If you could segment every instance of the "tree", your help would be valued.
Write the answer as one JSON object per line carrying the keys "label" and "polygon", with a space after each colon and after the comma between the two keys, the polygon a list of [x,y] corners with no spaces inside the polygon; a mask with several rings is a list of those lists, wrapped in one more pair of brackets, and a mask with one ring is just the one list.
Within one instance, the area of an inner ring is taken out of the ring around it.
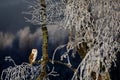
{"label": "tree", "polygon": [[[72,80],[77,80],[77,77],[81,78],[79,79],[82,80],[87,80],[93,78],[94,80],[99,78],[101,80],[104,80],[105,78],[110,79],[109,70],[113,61],[114,63],[116,59],[116,54],[119,52],[120,48],[118,45],[120,44],[115,38],[115,37],[118,38],[118,35],[120,32],[117,30],[120,29],[120,28],[118,20],[119,20],[118,17],[119,13],[118,12],[118,3],[120,3],[120,1],[116,0],[115,1],[111,0],[105,0],[107,1],[101,0],[78,0],[74,1],[72,0],[68,0],[71,1],[67,6],[66,18],[66,19],[64,22],[66,21],[65,28],[69,29],[70,33],[75,35],[72,36],[74,40],[72,41],[76,46],[81,45],[81,43],[85,42],[89,48],[87,51],[87,53],[82,61],[78,67],[77,71],[76,71]],[[74,27],[74,29],[76,30],[72,31]],[[78,73],[79,75],[78,77],[77,75]],[[115,7],[116,5],[116,9]],[[74,46],[73,44],[72,46]],[[79,50],[81,50],[80,48]],[[80,68],[80,72],[79,70]],[[100,78],[101,75],[101,79]],[[113,25],[114,24],[116,25]],[[117,50],[114,50],[115,49]]]}
{"label": "tree", "polygon": [[46,76],[46,69],[47,63],[49,59],[48,58],[48,33],[46,25],[46,7],[45,0],[40,0],[41,10],[40,8],[41,13],[40,11],[41,19],[41,24],[42,30],[42,34],[43,38],[42,36],[43,41],[42,44],[43,42],[42,47],[42,55],[41,68],[40,76],[36,79],[39,80],[44,80],[44,79]]}

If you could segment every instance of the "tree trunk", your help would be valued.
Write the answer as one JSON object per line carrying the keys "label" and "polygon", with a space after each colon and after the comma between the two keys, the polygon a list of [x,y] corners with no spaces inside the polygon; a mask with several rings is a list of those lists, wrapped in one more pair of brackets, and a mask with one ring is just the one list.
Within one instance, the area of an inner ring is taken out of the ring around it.
{"label": "tree trunk", "polygon": [[46,25],[46,7],[45,0],[40,0],[41,9],[40,12],[41,23],[42,29],[42,59],[43,61],[41,63],[41,67],[40,74],[36,80],[44,80],[46,77],[46,68],[48,60],[48,31]]}

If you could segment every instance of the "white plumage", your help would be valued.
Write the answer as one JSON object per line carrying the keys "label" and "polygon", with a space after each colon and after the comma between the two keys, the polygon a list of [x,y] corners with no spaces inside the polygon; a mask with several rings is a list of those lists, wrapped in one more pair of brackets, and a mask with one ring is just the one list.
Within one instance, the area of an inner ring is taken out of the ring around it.
{"label": "white plumage", "polygon": [[37,55],[38,50],[36,49],[32,49],[32,51],[29,57],[29,62],[31,65],[35,62]]}

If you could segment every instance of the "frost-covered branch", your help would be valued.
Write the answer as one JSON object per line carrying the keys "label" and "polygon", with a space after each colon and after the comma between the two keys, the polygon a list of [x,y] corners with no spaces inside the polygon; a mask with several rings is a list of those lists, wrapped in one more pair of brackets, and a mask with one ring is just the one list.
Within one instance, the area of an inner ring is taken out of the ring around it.
{"label": "frost-covered branch", "polygon": [[[46,0],[46,6],[47,4],[46,8],[46,12],[47,16],[46,21],[47,19],[47,24],[56,24],[60,23],[63,19],[64,15],[65,3],[61,0]],[[40,24],[41,19],[40,14],[40,9],[41,7],[39,3],[41,2],[39,0],[29,1],[27,0],[26,2],[29,4],[28,9],[29,10],[22,13],[25,14],[29,17],[25,17],[27,23],[28,22],[29,22],[35,25],[40,25],[41,23]]]}
{"label": "frost-covered branch", "polygon": [[15,65],[13,66],[17,66],[13,59],[9,56],[6,56],[5,59],[5,61],[9,61],[10,63],[10,61]]}
{"label": "frost-covered branch", "polygon": [[[1,80],[29,80],[27,79],[31,80],[36,79],[36,78],[40,71],[40,67],[42,66],[38,65],[40,66],[31,66],[31,65],[27,63],[23,63],[20,65],[16,65],[16,63],[14,67],[10,66],[6,69],[3,70],[1,76]],[[11,62],[11,60],[15,63],[13,59],[8,56],[7,59],[8,60],[10,60]]]}
{"label": "frost-covered branch", "polygon": [[67,67],[73,71],[74,73],[76,69],[71,67],[72,66],[67,63],[65,63],[60,61],[52,60],[54,61],[50,60],[48,61],[52,63],[53,61],[55,65],[55,63],[63,65]]}
{"label": "frost-covered branch", "polygon": [[59,75],[54,69],[54,67],[53,67],[51,72],[46,75],[49,76],[59,76]]}
{"label": "frost-covered branch", "polygon": [[[101,78],[100,77],[101,75],[103,80],[104,79],[103,76],[105,75],[109,75],[109,70],[111,67],[112,62],[115,62],[116,58],[116,54],[119,52],[120,48],[120,42],[117,40],[120,40],[119,37],[120,31],[119,17],[120,13],[114,9],[114,8],[118,9],[120,1],[118,0],[105,0],[107,1],[101,0],[69,0],[70,2],[66,7],[66,12],[64,20],[64,26],[66,30],[69,30],[72,35],[72,37],[74,37],[74,41],[73,38],[70,41],[75,42],[73,43],[79,44],[78,42],[82,43],[83,42],[87,43],[88,48],[87,53],[85,57],[80,64],[77,69],[72,80],[77,80],[78,76],[80,80],[86,79],[85,80],[93,79],[92,75],[94,74],[96,78],[95,79]],[[110,77],[107,77],[107,79],[110,79]],[[80,54],[82,54],[81,52]]]}
{"label": "frost-covered branch", "polygon": [[54,63],[54,61],[55,55],[57,51],[58,50],[65,47],[67,45],[65,44],[66,45],[61,45],[57,47],[54,51],[52,58],[52,63]]}

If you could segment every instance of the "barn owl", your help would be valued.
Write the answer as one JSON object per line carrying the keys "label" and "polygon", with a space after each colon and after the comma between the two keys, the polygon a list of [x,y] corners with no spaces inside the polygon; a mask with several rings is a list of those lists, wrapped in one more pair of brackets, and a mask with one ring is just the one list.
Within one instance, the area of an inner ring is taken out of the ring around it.
{"label": "barn owl", "polygon": [[31,65],[35,62],[37,55],[37,51],[38,53],[37,49],[32,49],[32,51],[29,57],[29,62]]}

